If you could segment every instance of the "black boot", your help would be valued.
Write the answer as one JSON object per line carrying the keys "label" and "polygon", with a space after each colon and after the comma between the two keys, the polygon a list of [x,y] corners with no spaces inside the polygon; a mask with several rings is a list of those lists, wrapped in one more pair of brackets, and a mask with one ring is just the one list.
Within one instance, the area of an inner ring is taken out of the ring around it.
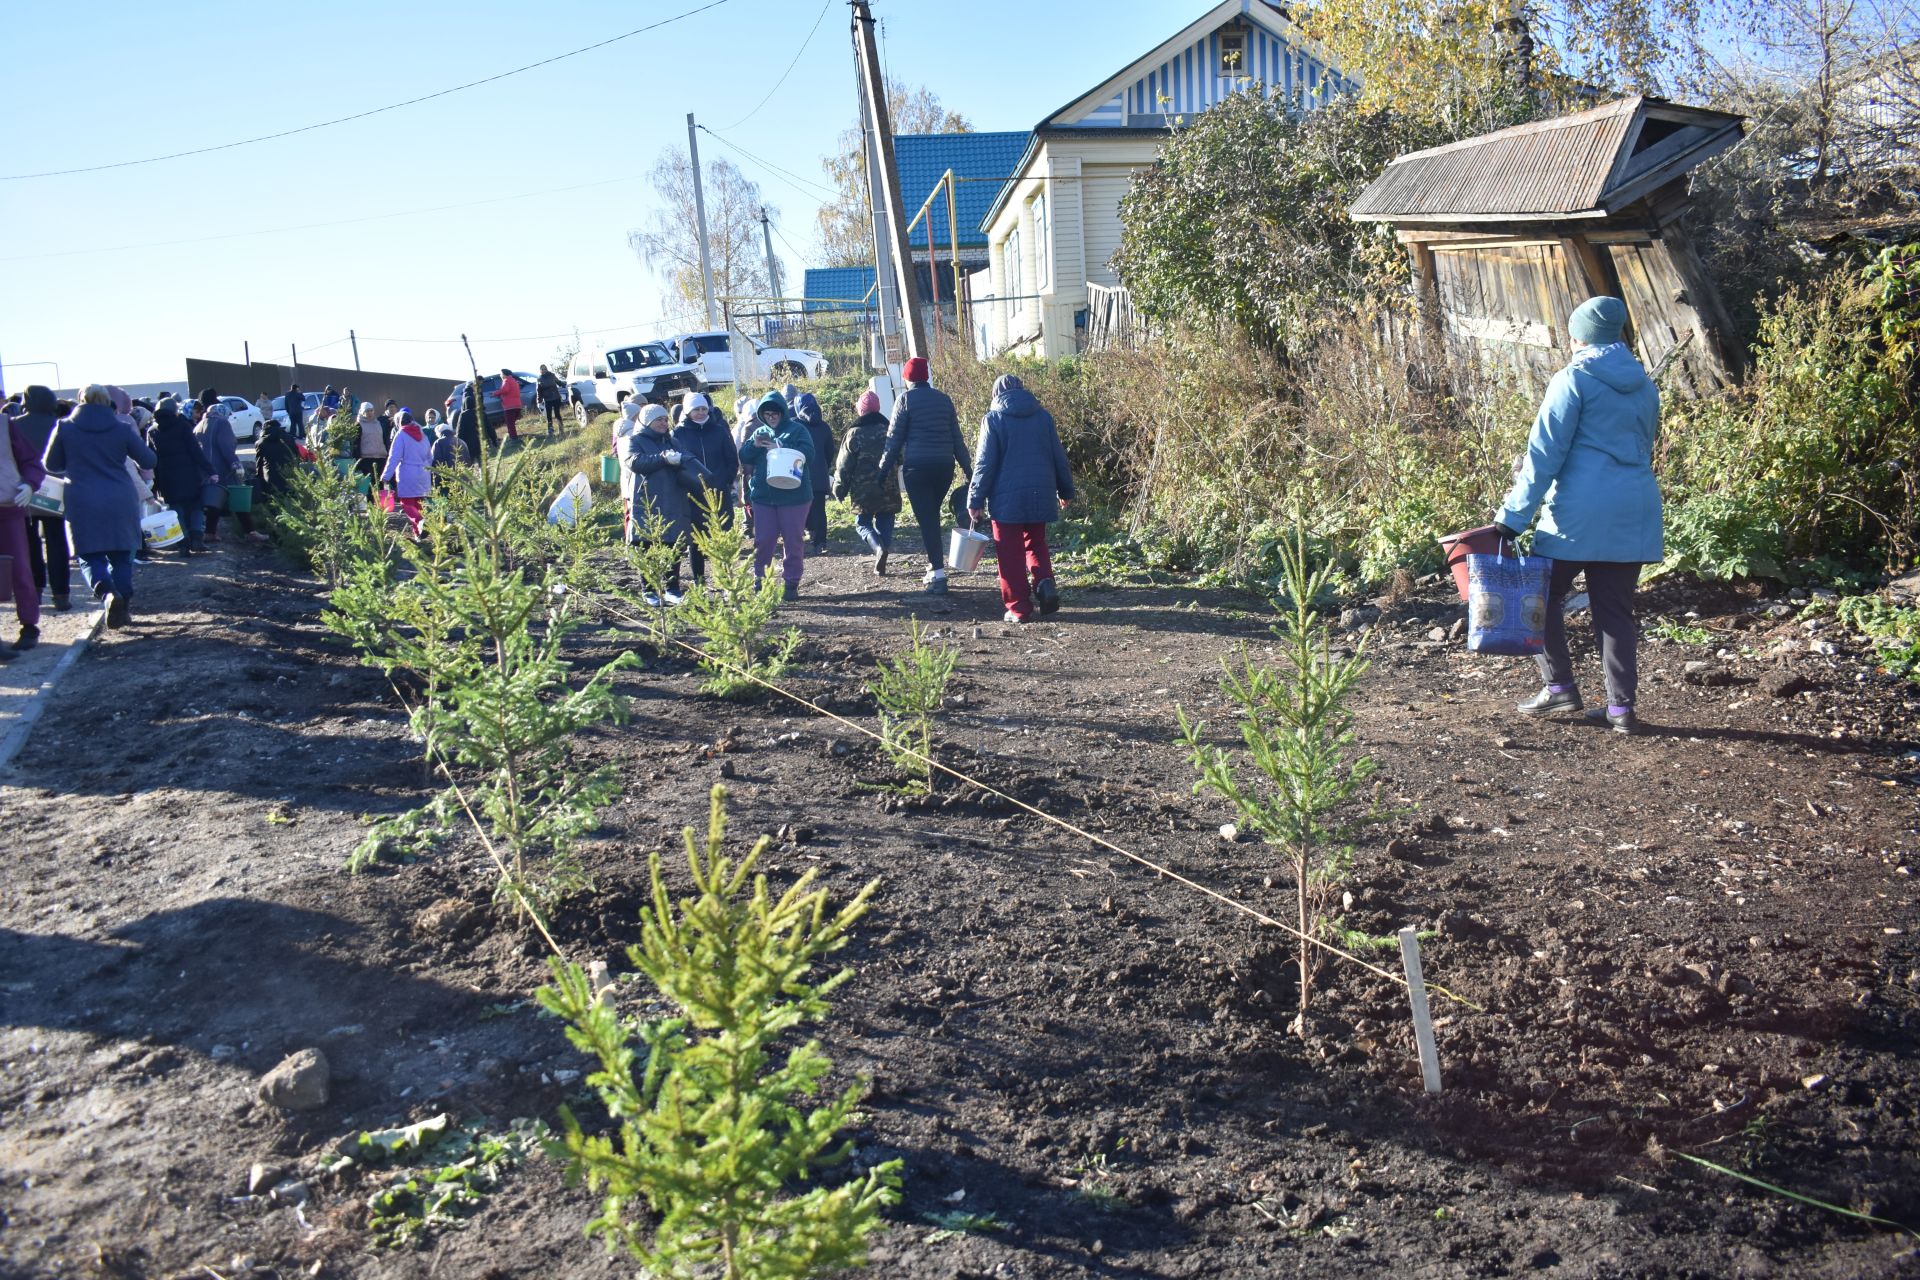
{"label": "black boot", "polygon": [[1522,714],[1532,716],[1545,715],[1560,712],[1576,712],[1582,710],[1583,702],[1576,688],[1570,687],[1563,692],[1556,693],[1549,686],[1544,688],[1532,698],[1518,704],[1516,709]]}
{"label": "black boot", "polygon": [[1059,610],[1061,602],[1060,595],[1053,579],[1045,578],[1035,583],[1033,592],[1039,613],[1043,615],[1052,615]]}
{"label": "black boot", "polygon": [[1631,706],[1622,713],[1616,714],[1607,708],[1597,707],[1586,711],[1586,718],[1597,723],[1605,723],[1613,732],[1625,735],[1639,735],[1644,731]]}

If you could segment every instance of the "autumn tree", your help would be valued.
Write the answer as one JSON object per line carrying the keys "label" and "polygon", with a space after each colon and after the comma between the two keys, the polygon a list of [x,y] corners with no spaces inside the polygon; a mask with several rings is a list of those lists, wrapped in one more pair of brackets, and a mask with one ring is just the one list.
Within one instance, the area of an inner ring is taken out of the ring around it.
{"label": "autumn tree", "polygon": [[[822,162],[837,194],[834,200],[822,205],[817,216],[823,266],[853,266],[873,264],[875,258],[862,129],[857,120],[839,135],[837,152]],[[910,92],[902,82],[889,78],[887,85],[889,115],[894,135],[972,132],[972,126],[960,113],[945,109],[936,95],[924,87]]]}
{"label": "autumn tree", "polygon": [[[648,176],[659,203],[646,227],[629,232],[629,244],[667,285],[666,303],[677,318],[704,321],[704,297],[699,248],[699,226],[694,197],[692,164],[684,150],[665,149]],[[763,208],[777,222],[778,210],[764,202],[758,187],[722,156],[706,162],[704,195],[715,298],[771,296],[758,217]]]}

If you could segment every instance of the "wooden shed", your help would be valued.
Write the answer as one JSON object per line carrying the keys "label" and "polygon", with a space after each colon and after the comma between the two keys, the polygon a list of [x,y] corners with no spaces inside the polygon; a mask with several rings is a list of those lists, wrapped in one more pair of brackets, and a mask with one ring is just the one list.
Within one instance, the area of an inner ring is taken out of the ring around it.
{"label": "wooden shed", "polygon": [[1566,361],[1565,318],[1582,300],[1605,294],[1623,298],[1630,315],[1628,339],[1649,370],[1670,364],[1664,385],[1681,394],[1702,394],[1729,382],[1743,365],[1724,304],[1678,221],[1687,206],[1687,173],[1739,141],[1744,130],[1739,116],[1638,96],[1398,157],[1364,190],[1349,212],[1355,221],[1391,223],[1409,251],[1423,311],[1452,340],[1478,348],[1491,364],[1511,367],[1536,388]]}

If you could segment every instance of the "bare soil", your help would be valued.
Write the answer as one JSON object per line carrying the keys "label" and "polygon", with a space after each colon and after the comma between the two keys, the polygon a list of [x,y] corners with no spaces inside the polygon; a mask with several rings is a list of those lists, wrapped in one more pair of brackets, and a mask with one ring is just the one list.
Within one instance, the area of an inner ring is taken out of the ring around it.
{"label": "bare soil", "polygon": [[[598,887],[558,918],[569,953],[628,967],[650,850],[673,849],[725,772],[738,834],[783,833],[766,866],[779,881],[813,867],[840,898],[877,876],[883,888],[847,957],[858,971],[823,1036],[840,1070],[874,1080],[856,1160],[904,1159],[906,1195],[874,1247],[872,1274],[900,1278],[1262,1275],[1867,1276],[1920,1274],[1915,1237],[1790,1201],[1679,1159],[1683,1151],[1820,1199],[1920,1227],[1915,929],[1916,687],[1886,677],[1846,638],[1775,615],[1761,594],[1669,585],[1646,598],[1647,615],[1696,611],[1714,645],[1647,644],[1641,739],[1511,713],[1535,683],[1529,666],[1428,639],[1458,608],[1434,583],[1383,618],[1362,690],[1360,733],[1397,815],[1358,849],[1345,925],[1379,935],[1422,927],[1428,977],[1485,1010],[1436,999],[1446,1092],[1423,1094],[1401,989],[1341,963],[1328,967],[1309,1037],[1288,1034],[1296,981],[1283,935],[974,790],[905,801],[867,740],[779,699],[727,705],[699,695],[689,666],[668,660],[622,678],[634,721],[591,737],[589,755],[618,765],[626,789],[586,851]],[[266,553],[231,548],[185,572],[146,575],[140,627],[103,636],[56,690],[0,798],[0,1273],[12,1276],[626,1277],[634,1268],[581,1234],[599,1204],[544,1158],[516,1168],[470,1220],[411,1249],[376,1248],[366,1233],[368,1174],[321,1172],[341,1137],[438,1113],[497,1127],[579,1098],[583,1061],[527,999],[545,975],[541,949],[490,903],[493,875],[471,839],[409,867],[349,878],[341,868],[365,815],[409,808],[426,793],[395,695],[321,628],[319,589]],[[1219,659],[1266,636],[1259,600],[1181,586],[1075,587],[1054,623],[1010,628],[985,574],[933,602],[902,567],[882,581],[846,549],[816,562],[792,617],[810,636],[791,687],[862,724],[873,716],[862,682],[916,613],[963,652],[941,748],[954,767],[1264,910],[1285,914],[1278,865],[1259,844],[1221,840],[1224,807],[1199,797],[1173,729],[1176,703],[1219,722]],[[313,1045],[331,1058],[334,1095],[320,1111],[284,1114],[255,1100],[258,1078],[291,1051]],[[307,1183],[298,1208],[245,1194],[255,1161]],[[929,1216],[958,1209],[996,1217],[1001,1230],[937,1238]],[[615,641],[587,636],[582,659],[610,657]]]}

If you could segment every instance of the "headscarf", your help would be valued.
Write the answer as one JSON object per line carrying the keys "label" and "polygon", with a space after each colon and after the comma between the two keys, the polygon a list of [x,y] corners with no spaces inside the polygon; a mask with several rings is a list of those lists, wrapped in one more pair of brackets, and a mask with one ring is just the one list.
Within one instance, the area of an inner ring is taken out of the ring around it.
{"label": "headscarf", "polygon": [[398,424],[400,430],[416,441],[424,441],[424,436],[419,426],[414,420],[409,409],[401,409]]}

